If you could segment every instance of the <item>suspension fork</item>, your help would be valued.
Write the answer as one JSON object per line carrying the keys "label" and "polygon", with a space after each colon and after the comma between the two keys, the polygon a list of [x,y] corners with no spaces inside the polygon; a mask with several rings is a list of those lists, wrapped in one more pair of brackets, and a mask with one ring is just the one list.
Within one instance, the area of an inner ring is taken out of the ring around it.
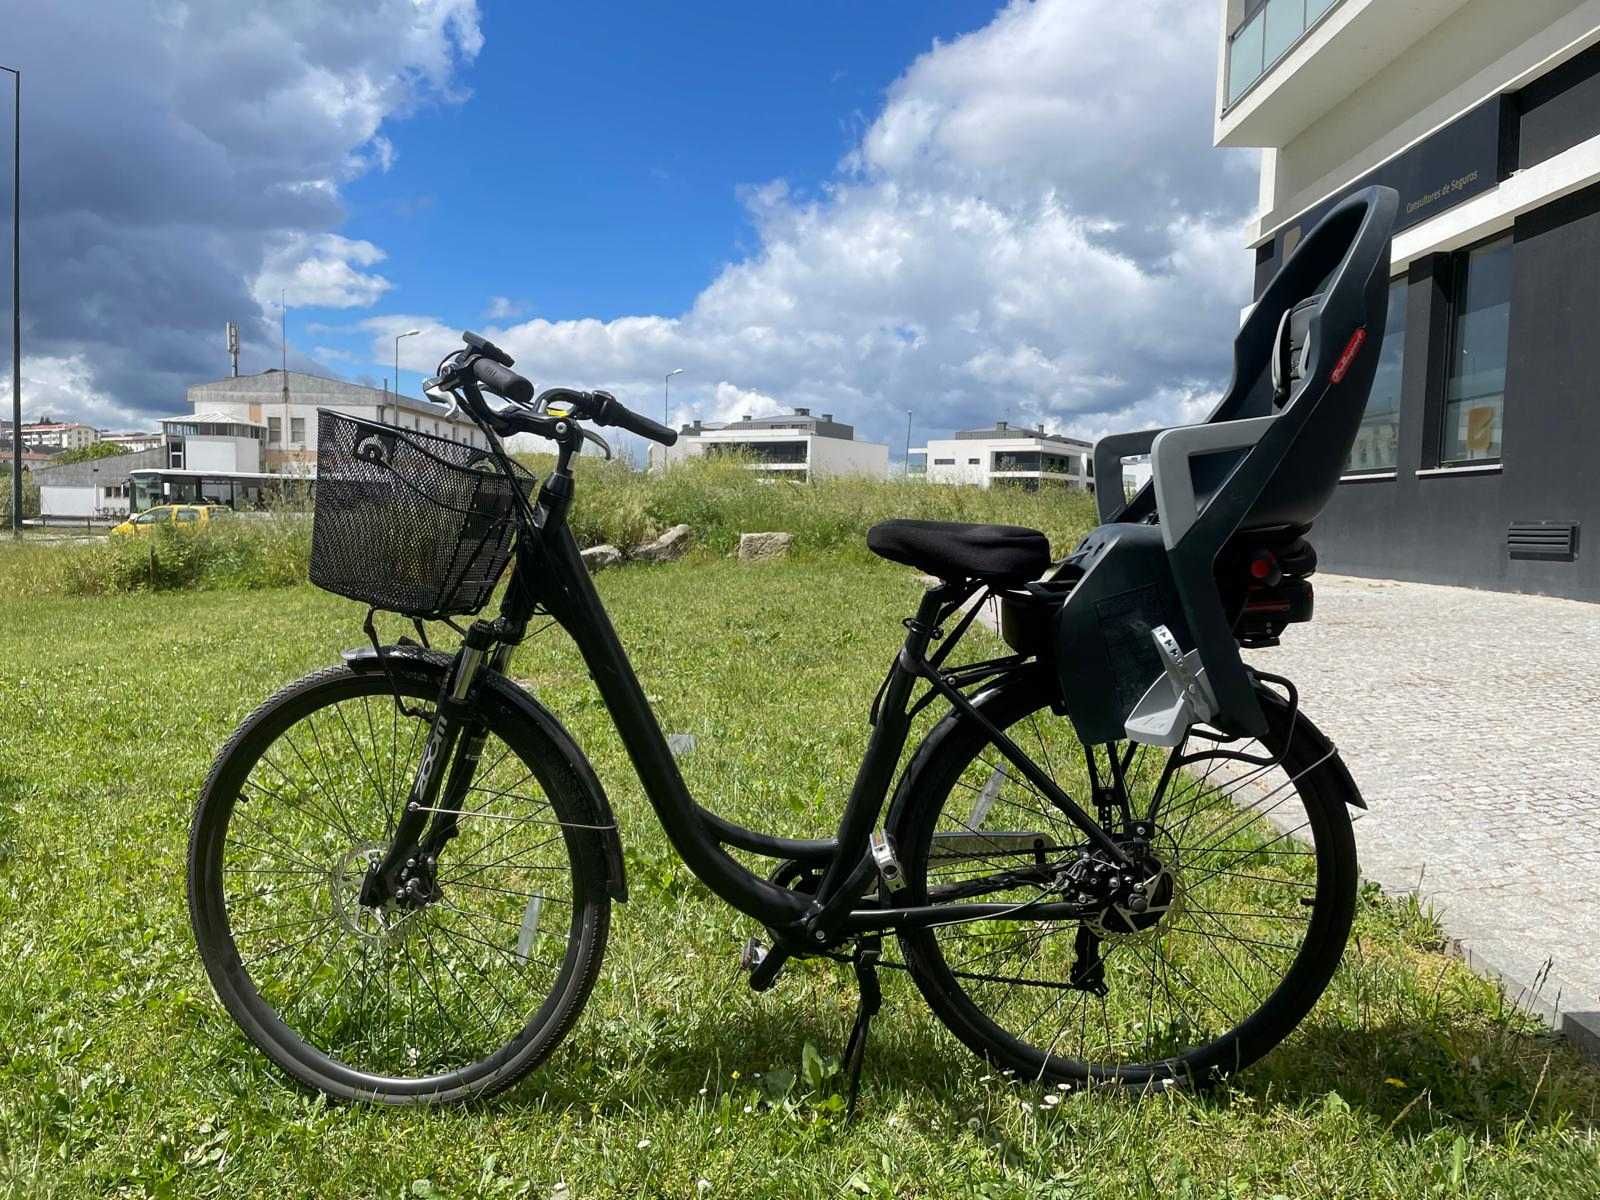
{"label": "suspension fork", "polygon": [[360,904],[376,907],[394,898],[407,897],[417,903],[434,897],[433,871],[438,852],[455,834],[461,803],[471,785],[487,738],[487,725],[468,700],[486,661],[494,669],[503,670],[517,639],[506,639],[495,623],[479,621],[470,626],[437,703],[435,715],[416,774],[386,855],[370,867],[361,887]]}

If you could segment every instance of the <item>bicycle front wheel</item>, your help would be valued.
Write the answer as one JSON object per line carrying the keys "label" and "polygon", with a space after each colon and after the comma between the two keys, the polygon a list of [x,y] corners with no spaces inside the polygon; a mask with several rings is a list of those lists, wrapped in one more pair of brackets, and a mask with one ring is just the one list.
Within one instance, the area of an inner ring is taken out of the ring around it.
{"label": "bicycle front wheel", "polygon": [[415,717],[399,712],[388,675],[334,667],[290,685],[252,714],[221,752],[206,782],[192,825],[189,856],[189,912],[201,957],[219,998],[250,1040],[291,1077],[334,1098],[412,1104],[482,1097],[511,1086],[544,1060],[577,1018],[598,974],[610,920],[604,851],[586,798],[552,746],[491,693],[479,711],[488,732],[474,782],[460,804],[459,831],[438,856],[436,896],[412,907],[363,907],[358,897],[368,865],[383,855],[417,770],[444,672],[442,663],[396,661],[395,685]]}
{"label": "bicycle front wheel", "polygon": [[[1337,968],[1353,919],[1358,874],[1348,804],[1360,802],[1347,773],[1309,722],[1274,692],[1259,690],[1271,727],[1264,739],[1218,742],[1196,733],[1171,753],[1125,743],[1093,748],[1101,824],[1138,865],[1139,909],[1109,904],[1083,919],[1030,918],[1028,905],[1069,899],[1110,876],[1122,875],[1060,810],[1017,771],[973,722],[962,722],[937,742],[895,827],[910,905],[980,900],[1017,905],[1016,916],[902,932],[901,940],[912,976],[934,1011],[968,1047],[1021,1077],[1066,1083],[1209,1084],[1254,1062],[1280,1042],[1308,1013]],[[987,707],[988,716],[1092,816],[1098,811],[1087,752],[1038,687],[1019,685]],[[1128,810],[1110,801],[1120,773]]]}

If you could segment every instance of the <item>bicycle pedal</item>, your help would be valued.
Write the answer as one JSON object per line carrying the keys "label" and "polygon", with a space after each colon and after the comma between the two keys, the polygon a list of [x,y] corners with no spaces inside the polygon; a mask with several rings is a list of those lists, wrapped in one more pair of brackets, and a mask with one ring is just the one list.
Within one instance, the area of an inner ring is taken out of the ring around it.
{"label": "bicycle pedal", "polygon": [[893,845],[885,832],[880,830],[872,833],[869,838],[869,849],[880,878],[888,891],[897,892],[905,887],[905,879]]}
{"label": "bicycle pedal", "polygon": [[752,936],[746,942],[740,953],[739,960],[739,968],[746,973],[752,973],[764,963],[768,956],[769,950],[758,937]]}

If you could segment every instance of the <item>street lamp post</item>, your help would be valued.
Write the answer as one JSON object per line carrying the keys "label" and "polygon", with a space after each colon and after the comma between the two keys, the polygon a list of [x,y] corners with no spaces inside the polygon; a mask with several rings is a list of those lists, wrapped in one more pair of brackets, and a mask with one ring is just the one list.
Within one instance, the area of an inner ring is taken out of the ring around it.
{"label": "street lamp post", "polygon": [[396,404],[398,404],[399,394],[399,341],[404,338],[419,335],[422,331],[417,328],[395,335],[394,342],[394,396]]}
{"label": "street lamp post", "polygon": [[664,380],[663,424],[670,425],[669,405],[670,379],[675,376],[684,372],[684,368],[678,368],[666,373]]}
{"label": "street lamp post", "polygon": [[20,69],[0,65],[0,71],[11,73],[14,79],[14,147],[13,234],[13,317],[12,404],[13,414],[12,441],[13,455],[11,479],[13,536],[20,540],[22,533],[22,451],[21,418],[20,211],[21,196],[20,179]]}

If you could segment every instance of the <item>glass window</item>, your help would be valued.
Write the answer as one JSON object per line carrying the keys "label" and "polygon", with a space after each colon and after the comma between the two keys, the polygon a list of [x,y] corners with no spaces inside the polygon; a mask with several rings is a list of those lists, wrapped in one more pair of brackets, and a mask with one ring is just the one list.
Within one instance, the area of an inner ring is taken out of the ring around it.
{"label": "glass window", "polygon": [[934,465],[945,466],[955,465],[955,461],[954,458],[934,458]]}
{"label": "glass window", "polygon": [[1228,100],[1231,104],[1261,75],[1263,66],[1263,56],[1265,14],[1259,11],[1247,24],[1240,28],[1234,36],[1229,49],[1228,88]]}
{"label": "glass window", "polygon": [[1407,281],[1404,277],[1391,281],[1384,335],[1376,372],[1364,415],[1345,467],[1348,473],[1396,469],[1398,461],[1398,441],[1407,295]]}
{"label": "glass window", "polygon": [[973,466],[977,466],[981,465],[981,458],[967,458],[967,465]]}
{"label": "glass window", "polygon": [[1269,0],[1265,10],[1263,63],[1272,64],[1298,38],[1305,28],[1305,0]]}
{"label": "glass window", "polygon": [[300,417],[292,417],[291,422],[291,444],[297,446],[303,446],[305,442],[305,419]]}
{"label": "glass window", "polygon": [[268,445],[282,445],[282,422],[280,417],[273,416],[268,418]]}
{"label": "glass window", "polygon": [[134,523],[141,525],[156,524],[170,519],[172,512],[168,509],[162,508],[144,512],[134,519]]}
{"label": "glass window", "polygon": [[181,523],[191,523],[196,522],[199,518],[199,510],[192,508],[178,508],[174,514],[174,520]]}
{"label": "glass window", "polygon": [[1511,279],[1512,239],[1507,235],[1459,255],[1456,265],[1450,335],[1450,351],[1446,373],[1440,465],[1498,461],[1502,453],[1502,423],[1508,344]]}

